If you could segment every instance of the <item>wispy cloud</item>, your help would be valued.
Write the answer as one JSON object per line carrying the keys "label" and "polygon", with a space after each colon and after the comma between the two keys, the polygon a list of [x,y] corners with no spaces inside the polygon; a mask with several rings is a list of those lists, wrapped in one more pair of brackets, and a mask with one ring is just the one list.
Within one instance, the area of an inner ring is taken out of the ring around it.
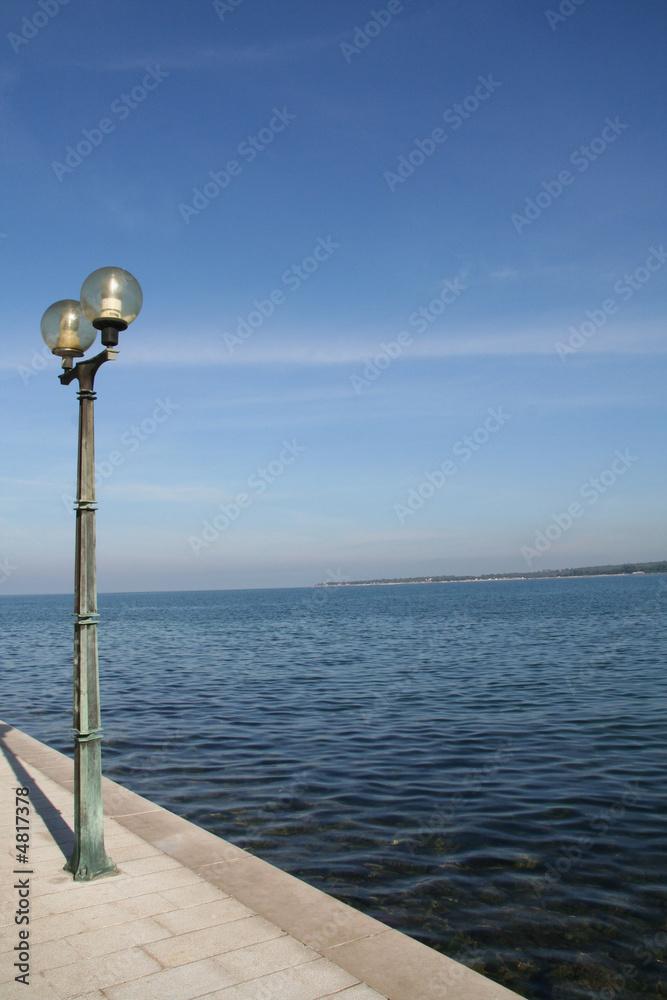
{"label": "wispy cloud", "polygon": [[227,496],[214,486],[188,486],[162,485],[150,483],[106,483],[102,482],[98,488],[100,493],[104,493],[132,503],[171,503],[186,504],[209,503],[213,504],[233,498],[232,492]]}
{"label": "wispy cloud", "polygon": [[297,59],[315,56],[328,49],[332,49],[341,41],[342,35],[319,35],[305,38],[290,38],[263,43],[237,46],[225,44],[202,47],[191,46],[158,50],[145,50],[132,55],[116,58],[111,57],[101,63],[82,59],[75,62],[68,60],[68,67],[116,72],[134,71],[156,63],[164,70],[220,71],[229,68],[269,66],[290,63]]}
{"label": "wispy cloud", "polygon": [[[220,338],[213,338],[208,330],[184,343],[182,337],[146,338],[122,356],[125,363],[134,365],[155,364],[166,366],[192,367],[204,364],[216,366],[255,366],[280,364],[312,367],[343,366],[363,363],[379,352],[382,341],[391,339],[392,333],[364,331],[337,339],[322,339],[314,345],[311,334],[302,338],[294,334],[262,332],[230,354]],[[414,340],[401,356],[401,364],[416,361],[454,357],[540,356],[551,355],[557,360],[555,344],[567,336],[567,329],[559,326],[551,326],[541,329],[524,329],[493,332],[477,331],[467,334],[444,328],[421,335],[414,333]],[[638,331],[633,325],[610,329],[586,344],[586,351],[597,354],[666,354],[667,347],[661,330],[648,327]]]}
{"label": "wispy cloud", "polygon": [[0,482],[7,487],[36,488],[42,490],[55,490],[59,488],[59,484],[47,481],[29,480],[11,477],[0,477]]}
{"label": "wispy cloud", "polygon": [[[310,367],[348,366],[361,364],[381,351],[381,343],[392,339],[399,331],[398,325],[395,330],[360,331],[333,338],[323,330],[315,343],[311,329],[303,334],[281,330],[263,330],[230,353],[219,334],[212,333],[209,327],[189,334],[186,341],[180,333],[145,330],[140,341],[120,345],[123,365],[195,368],[202,365],[220,367],[279,365]],[[569,336],[567,326],[549,324],[543,328],[467,331],[444,325],[421,335],[413,331],[413,341],[401,355],[401,363],[453,357],[472,357],[553,356],[560,364],[555,345]],[[632,355],[663,355],[667,353],[664,331],[653,324],[642,327],[615,324],[589,340],[579,354]],[[6,379],[18,374],[19,366],[29,363],[25,355],[0,357],[0,370]]]}

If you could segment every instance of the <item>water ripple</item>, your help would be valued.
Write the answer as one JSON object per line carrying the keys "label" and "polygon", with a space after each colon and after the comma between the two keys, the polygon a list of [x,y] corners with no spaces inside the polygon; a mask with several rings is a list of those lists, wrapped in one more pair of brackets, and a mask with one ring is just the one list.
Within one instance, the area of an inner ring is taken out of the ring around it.
{"label": "water ripple", "polygon": [[[420,586],[207,593],[103,595],[100,599],[100,670],[105,733],[104,764],[106,775],[535,1000],[656,1000],[667,997],[667,811],[664,799],[667,635],[663,578],[645,576]],[[71,682],[71,598],[3,598],[0,607],[4,628],[0,686],[4,719],[63,751],[70,752]]]}

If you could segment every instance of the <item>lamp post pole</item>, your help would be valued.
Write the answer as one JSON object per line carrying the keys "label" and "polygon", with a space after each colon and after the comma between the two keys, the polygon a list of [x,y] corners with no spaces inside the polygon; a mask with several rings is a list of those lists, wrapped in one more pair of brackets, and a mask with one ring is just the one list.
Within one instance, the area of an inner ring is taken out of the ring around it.
{"label": "lamp post pole", "polygon": [[78,880],[85,881],[117,871],[115,864],[107,855],[104,847],[101,748],[102,733],[101,724],[98,668],[96,562],[94,450],[94,378],[99,367],[108,360],[115,360],[118,352],[107,349],[93,358],[63,372],[59,377],[62,385],[78,379],[79,419],[77,480],[74,609],[74,677],[73,726],[75,743],[74,774],[74,849],[65,867]]}
{"label": "lamp post pole", "polygon": [[[61,357],[64,371],[59,377],[63,385],[78,381],[79,411],[75,550],[73,727],[74,737],[74,849],[64,868],[79,882],[118,872],[116,866],[106,853],[104,844],[101,751],[102,738],[98,664],[95,511],[94,412],[94,379],[101,365],[117,358],[119,333],[125,330],[141,310],[143,298],[139,284],[130,273],[120,268],[106,267],[93,272],[83,284],[79,301],[69,299],[56,302],[45,312],[41,322],[42,337],[55,355]],[[75,363],[94,342],[99,329],[105,350],[89,360]]]}

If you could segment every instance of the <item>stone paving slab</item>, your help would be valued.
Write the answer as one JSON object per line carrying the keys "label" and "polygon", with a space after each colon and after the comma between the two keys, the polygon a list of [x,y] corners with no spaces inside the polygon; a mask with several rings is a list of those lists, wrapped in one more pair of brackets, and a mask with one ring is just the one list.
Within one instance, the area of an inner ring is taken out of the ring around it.
{"label": "stone paving slab", "polygon": [[[158,806],[104,778],[105,844],[120,873],[87,883],[77,883],[62,869],[73,840],[72,760],[0,722],[0,996],[5,1000],[28,996],[30,1000],[267,1000],[519,1000],[516,994]],[[19,926],[13,921],[19,895],[14,880],[30,878],[30,991],[14,980]],[[24,784],[31,788],[30,864],[24,867],[15,860],[14,789]],[[15,876],[16,868],[31,872]]]}

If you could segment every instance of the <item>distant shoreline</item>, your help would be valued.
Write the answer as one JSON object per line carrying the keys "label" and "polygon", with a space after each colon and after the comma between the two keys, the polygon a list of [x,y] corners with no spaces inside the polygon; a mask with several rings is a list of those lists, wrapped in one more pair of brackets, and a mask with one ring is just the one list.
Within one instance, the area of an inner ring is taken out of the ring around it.
{"label": "distant shoreline", "polygon": [[385,579],[358,581],[333,581],[315,584],[314,587],[388,586],[480,582],[497,582],[534,579],[568,579],[588,577],[612,577],[663,574],[667,573],[667,561],[646,563],[624,564],[616,566],[572,568],[561,571],[557,570],[549,570],[524,574],[486,574],[479,576],[446,576],[394,579]]}
{"label": "distant shoreline", "polygon": [[410,580],[331,583],[316,584],[315,587],[354,587],[419,585],[480,582],[507,582],[530,579],[575,579],[595,577],[615,577],[637,575],[652,575],[639,571],[631,574],[622,573],[610,574],[578,574],[551,576],[542,576],[530,577],[522,576],[512,577],[458,578],[450,580]]}

